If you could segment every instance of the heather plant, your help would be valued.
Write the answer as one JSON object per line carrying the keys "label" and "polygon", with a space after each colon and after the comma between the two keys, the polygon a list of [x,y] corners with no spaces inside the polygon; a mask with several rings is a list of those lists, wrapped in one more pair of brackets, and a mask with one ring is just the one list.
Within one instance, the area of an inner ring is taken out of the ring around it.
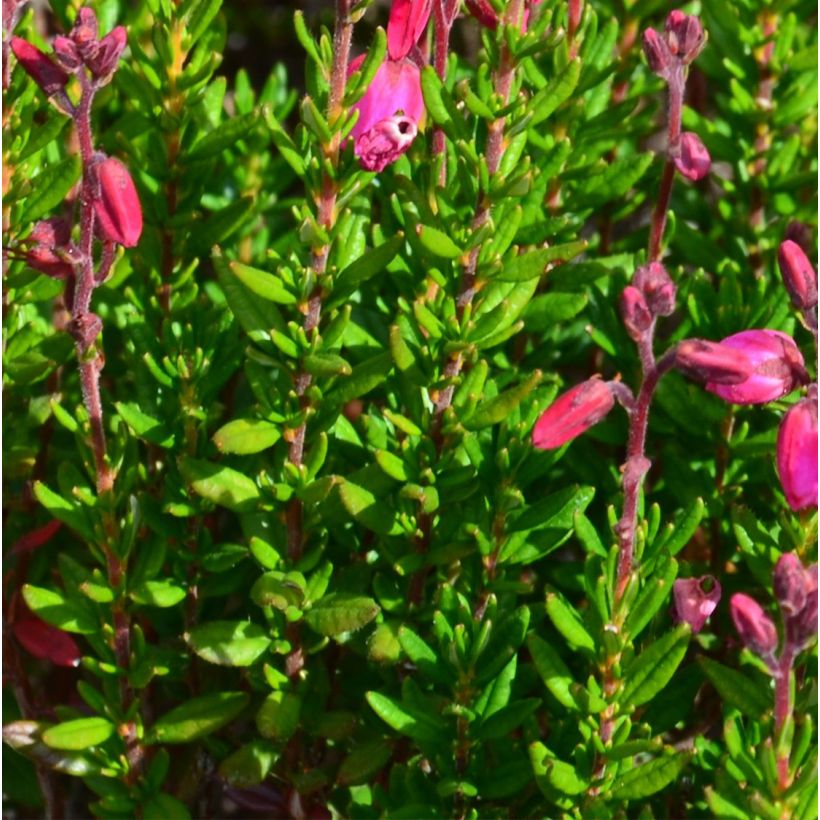
{"label": "heather plant", "polygon": [[[10,816],[191,817],[817,817],[817,271],[817,9],[807,2],[715,1],[676,9],[653,2],[494,0],[337,0],[314,15],[216,0],[34,5],[3,2],[4,504],[4,809]],[[273,54],[259,43],[283,29],[291,50]]]}

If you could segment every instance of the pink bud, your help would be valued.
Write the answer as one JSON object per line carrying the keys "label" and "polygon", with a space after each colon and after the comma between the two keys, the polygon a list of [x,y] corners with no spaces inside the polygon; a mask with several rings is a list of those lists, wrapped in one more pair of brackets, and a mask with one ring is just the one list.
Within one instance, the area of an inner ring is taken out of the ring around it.
{"label": "pink bud", "polygon": [[698,380],[720,384],[739,384],[745,381],[752,373],[753,368],[745,354],[730,347],[711,341],[696,339],[687,339],[677,345],[675,356],[675,367],[689,377]]}
{"label": "pink bud", "polygon": [[30,616],[14,623],[13,628],[14,636],[29,653],[38,658],[50,661],[56,665],[67,667],[75,667],[79,665],[81,657],[81,653],[75,641],[71,636],[34,616]]}
{"label": "pink bud", "polygon": [[800,560],[795,553],[785,553],[780,558],[775,566],[773,574],[773,587],[775,595],[785,616],[790,618],[800,613],[805,606],[810,585],[810,579]]}
{"label": "pink bud", "polygon": [[432,0],[393,0],[387,27],[387,36],[388,52],[390,59],[397,61],[403,59],[415,45],[421,36],[427,24],[432,6]]}
{"label": "pink bud", "polygon": [[68,72],[75,72],[82,64],[82,60],[75,44],[73,40],[64,36],[56,36],[52,44],[56,61]]}
{"label": "pink bud", "polygon": [[614,396],[608,385],[599,379],[592,378],[576,386],[560,396],[541,414],[533,430],[533,445],[540,449],[552,449],[557,448],[578,436],[600,421],[607,415],[614,405]]}
{"label": "pink bud", "polygon": [[679,57],[684,64],[692,62],[701,51],[705,43],[705,37],[699,18],[686,14],[679,10],[674,10],[668,15],[665,25],[666,36],[670,51],[674,55]]}
{"label": "pink bud", "polygon": [[818,414],[816,390],[809,397],[797,403],[787,412],[780,425],[777,442],[777,467],[787,502],[794,511],[817,506],[818,482]]}
{"label": "pink bud", "polygon": [[127,247],[134,247],[140,238],[143,223],[140,202],[133,181],[125,166],[115,158],[108,157],[94,165],[93,171],[97,188],[94,209],[100,234],[105,239]]}
{"label": "pink bud", "polygon": [[21,66],[32,78],[48,97],[62,90],[68,82],[69,76],[46,55],[28,41],[18,37],[12,37],[11,42],[12,50]]}
{"label": "pink bud", "polygon": [[653,317],[641,291],[630,285],[625,288],[621,296],[620,304],[623,321],[629,335],[636,341],[640,340],[646,331],[652,325]]}
{"label": "pink bud", "polygon": [[806,587],[806,603],[791,623],[791,636],[797,647],[801,648],[810,642],[817,635],[818,629],[818,574],[817,565],[815,563],[805,571]]}
{"label": "pink bud", "polygon": [[785,287],[789,294],[794,305],[804,311],[817,305],[818,300],[817,285],[817,274],[806,255],[798,244],[791,240],[787,240],[780,244],[778,255],[778,261]]}
{"label": "pink bud", "polygon": [[679,621],[689,623],[695,633],[701,630],[719,602],[721,595],[721,586],[713,576],[707,575],[698,578],[693,578],[676,580],[673,586],[673,592],[676,614]]}
{"label": "pink bud", "polygon": [[70,242],[70,226],[66,220],[58,218],[51,218],[37,223],[25,243],[34,243],[32,247],[23,254],[26,261],[31,267],[51,277],[60,279],[69,277],[73,272],[73,267],[66,259],[64,254],[59,252],[67,250]]}
{"label": "pink bud", "polygon": [[89,7],[83,7],[79,11],[75,20],[75,24],[70,33],[70,37],[74,42],[81,56],[85,58],[95,50],[97,45],[98,29],[98,24],[95,12]]}
{"label": "pink bud", "polygon": [[568,0],[568,31],[571,37],[576,32],[581,22],[583,11],[583,0]]}
{"label": "pink bud", "polygon": [[665,77],[671,67],[672,61],[672,55],[665,39],[653,28],[647,28],[643,34],[643,49],[646,56],[648,64],[652,72],[660,76]]}
{"label": "pink bud", "polygon": [[708,151],[698,136],[691,132],[684,132],[681,136],[679,151],[674,158],[675,165],[679,172],[690,180],[697,181],[702,179],[708,174],[711,164],[711,159]]}
{"label": "pink bud", "polygon": [[649,264],[639,267],[632,280],[632,285],[640,290],[643,294],[650,311],[656,316],[669,316],[674,312],[676,297],[676,286],[662,264],[658,262],[653,262]]}
{"label": "pink bud", "polygon": [[777,630],[773,622],[754,599],[741,593],[732,596],[730,606],[731,615],[738,633],[744,645],[756,654],[765,659],[771,656],[778,644]]}
{"label": "pink bud", "polygon": [[490,30],[494,30],[497,28],[499,21],[496,11],[487,0],[464,0],[470,14],[482,25]]}
{"label": "pink bud", "polygon": [[801,384],[806,379],[803,357],[791,337],[781,332],[764,329],[741,331],[721,341],[721,345],[743,353],[751,363],[752,372],[748,379],[738,384],[707,382],[706,389],[728,402],[739,404],[758,404],[774,401],[789,393]]}
{"label": "pink bud", "polygon": [[116,69],[118,62],[127,42],[126,30],[121,25],[114,29],[99,42],[97,48],[86,58],[86,64],[96,78],[106,78],[111,76]]}
{"label": "pink bud", "polygon": [[380,172],[388,165],[394,162],[400,156],[407,151],[415,138],[418,130],[414,121],[407,117],[395,116],[381,121],[367,132],[357,139],[355,145],[355,153],[364,169],[372,171]]}

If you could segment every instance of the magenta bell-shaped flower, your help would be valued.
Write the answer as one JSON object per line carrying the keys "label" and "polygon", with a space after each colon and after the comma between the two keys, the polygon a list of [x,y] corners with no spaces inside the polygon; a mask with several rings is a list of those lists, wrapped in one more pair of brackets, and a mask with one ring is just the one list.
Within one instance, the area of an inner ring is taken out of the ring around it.
{"label": "magenta bell-shaped flower", "polygon": [[810,391],[809,397],[797,403],[790,409],[782,420],[777,439],[777,468],[787,501],[791,508],[796,511],[817,506],[818,500],[818,413],[816,387]]}
{"label": "magenta bell-shaped flower", "polygon": [[533,430],[533,445],[540,449],[555,449],[575,438],[600,421],[607,415],[614,405],[614,396],[607,383],[599,379],[590,379],[570,389],[556,399],[540,416]]}
{"label": "magenta bell-shaped flower", "polygon": [[746,380],[738,384],[719,384],[711,381],[706,384],[706,389],[728,402],[739,404],[759,404],[777,400],[795,389],[805,377],[804,362],[802,355],[791,337],[781,332],[767,329],[753,329],[734,334],[721,341],[721,345],[745,354],[752,367],[752,373]]}
{"label": "magenta bell-shaped flower", "polygon": [[752,375],[753,369],[748,357],[742,352],[721,343],[698,339],[688,339],[679,343],[675,351],[675,367],[690,378],[707,382],[727,385],[742,384]]}
{"label": "magenta bell-shaped flower", "polygon": [[673,586],[675,613],[679,621],[689,623],[694,633],[699,632],[719,603],[721,596],[721,586],[713,576],[706,575],[699,578],[680,579],[676,580]]}

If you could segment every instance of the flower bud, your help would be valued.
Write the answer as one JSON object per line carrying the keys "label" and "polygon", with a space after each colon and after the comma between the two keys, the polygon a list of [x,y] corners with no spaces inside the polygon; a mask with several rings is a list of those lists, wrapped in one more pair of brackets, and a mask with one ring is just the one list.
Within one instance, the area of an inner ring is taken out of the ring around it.
{"label": "flower bud", "polygon": [[817,567],[815,563],[805,571],[806,587],[806,600],[802,609],[791,623],[791,636],[797,646],[801,648],[808,644],[818,633],[818,588]]}
{"label": "flower bud", "polygon": [[119,26],[114,29],[100,41],[97,48],[86,58],[86,64],[96,78],[106,78],[111,76],[116,69],[121,55],[127,43],[126,31],[124,27]]}
{"label": "flower bud", "polygon": [[62,90],[68,82],[69,76],[46,55],[28,41],[18,37],[12,37],[11,42],[12,50],[23,69],[27,72],[48,97]]}
{"label": "flower bud", "polygon": [[54,59],[68,72],[74,72],[83,65],[82,61],[74,41],[67,37],[63,36],[58,36],[53,39]]}
{"label": "flower bud", "polygon": [[818,301],[817,284],[817,274],[806,255],[798,244],[791,240],[787,240],[780,244],[778,259],[780,269],[785,287],[791,298],[793,304],[801,310],[806,310],[816,306]]}
{"label": "flower bud", "polygon": [[75,20],[75,24],[70,33],[70,37],[74,42],[80,55],[84,59],[95,51],[97,46],[98,28],[98,24],[95,12],[89,7],[83,7],[79,11]]}
{"label": "flower bud", "polygon": [[51,218],[37,223],[24,243],[34,243],[23,255],[27,263],[33,268],[51,277],[60,279],[69,277],[73,272],[73,267],[60,250],[67,250],[70,242],[70,226],[67,221],[59,218]]}
{"label": "flower bud", "polygon": [[408,150],[418,133],[416,123],[408,117],[397,115],[381,121],[357,139],[355,145],[355,153],[364,169],[371,171],[380,172],[388,165],[392,163]]}
{"label": "flower bud", "polygon": [[653,317],[641,291],[631,285],[626,287],[622,293],[620,303],[623,321],[629,335],[636,341],[640,340],[652,324]]}
{"label": "flower bud", "polygon": [[805,606],[809,589],[809,579],[803,566],[796,554],[792,553],[785,553],[780,558],[775,566],[773,576],[773,587],[775,595],[785,616],[790,618],[800,613]]}
{"label": "flower bud", "polygon": [[786,414],[781,423],[777,440],[777,468],[786,499],[791,508],[796,511],[817,506],[818,480],[818,437],[817,400],[816,391],[810,397],[795,404]]}
{"label": "flower bud", "polygon": [[672,55],[665,39],[653,28],[647,28],[643,34],[643,49],[646,56],[648,64],[652,72],[662,77],[666,76],[672,64]]}
{"label": "flower bud", "polygon": [[700,578],[678,579],[673,586],[673,592],[675,611],[678,621],[689,623],[695,633],[701,630],[719,602],[721,595],[721,586],[713,576],[705,575]]}
{"label": "flower bud", "polygon": [[665,25],[666,37],[670,52],[681,59],[684,64],[691,63],[701,51],[705,43],[705,37],[699,18],[686,14],[679,10],[674,10],[668,15]]}
{"label": "flower bud", "polygon": [[533,432],[533,445],[540,449],[553,449],[561,446],[581,434],[604,418],[614,406],[614,396],[608,385],[599,379],[589,379],[571,389],[556,399],[541,415],[535,425]]}
{"label": "flower bud", "polygon": [[806,379],[803,357],[791,337],[781,332],[764,329],[741,331],[721,341],[721,345],[743,353],[752,365],[752,372],[747,380],[739,384],[731,384],[707,382],[706,389],[728,402],[739,404],[758,404],[774,401],[791,392]]}
{"label": "flower bud", "polygon": [[107,157],[94,165],[93,170],[96,188],[94,203],[94,209],[100,234],[103,239],[117,243],[126,247],[136,246],[142,231],[142,215],[140,203],[133,181],[125,166],[118,159]]}
{"label": "flower bud", "polygon": [[692,132],[684,132],[681,137],[679,150],[673,158],[676,167],[681,174],[691,180],[698,181],[704,178],[709,172],[711,165],[711,159],[708,151],[698,136]]}
{"label": "flower bud", "polygon": [[663,265],[657,261],[649,264],[639,267],[632,280],[632,285],[641,291],[652,314],[656,316],[669,316],[674,312],[676,299],[676,287]]}
{"label": "flower bud", "polygon": [[771,656],[778,644],[777,630],[773,622],[754,599],[742,593],[732,595],[730,607],[731,615],[737,631],[744,645],[756,654],[765,659]]}
{"label": "flower bud", "polygon": [[21,619],[13,624],[14,637],[31,655],[44,660],[48,660],[58,666],[69,667],[75,667],[79,665],[81,658],[81,653],[74,639],[66,633],[34,616]]}
{"label": "flower bud", "polygon": [[497,28],[499,21],[497,13],[488,0],[464,0],[470,14],[483,26],[491,30],[495,30]]}
{"label": "flower bud", "polygon": [[678,344],[675,354],[675,367],[689,377],[697,380],[719,384],[739,384],[745,381],[752,373],[753,368],[746,355],[739,351],[719,343],[698,339],[688,339]]}

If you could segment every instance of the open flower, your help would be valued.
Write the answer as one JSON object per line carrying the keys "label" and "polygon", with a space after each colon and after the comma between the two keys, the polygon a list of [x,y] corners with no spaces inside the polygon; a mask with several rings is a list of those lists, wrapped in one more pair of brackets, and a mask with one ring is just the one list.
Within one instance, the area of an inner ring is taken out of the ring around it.
{"label": "open flower", "polygon": [[689,623],[695,633],[701,630],[719,602],[721,595],[721,586],[713,576],[706,575],[699,578],[679,579],[674,582],[673,590],[675,613],[679,621]]}

